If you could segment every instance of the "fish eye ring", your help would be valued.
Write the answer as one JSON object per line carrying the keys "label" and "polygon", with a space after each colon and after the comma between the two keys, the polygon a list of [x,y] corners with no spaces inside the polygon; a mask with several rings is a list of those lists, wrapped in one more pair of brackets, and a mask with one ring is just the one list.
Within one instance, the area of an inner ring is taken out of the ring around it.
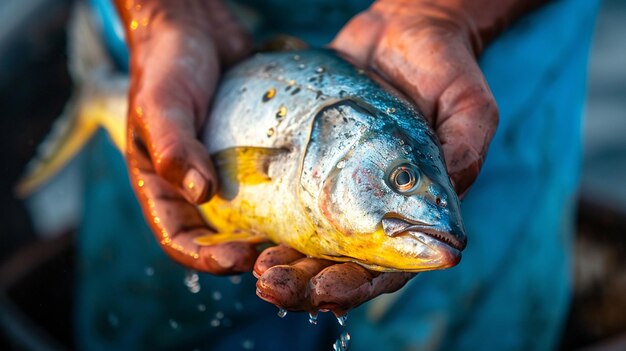
{"label": "fish eye ring", "polygon": [[393,169],[390,174],[388,181],[391,186],[401,193],[407,193],[413,191],[420,179],[419,176],[419,172],[413,164],[400,164]]}

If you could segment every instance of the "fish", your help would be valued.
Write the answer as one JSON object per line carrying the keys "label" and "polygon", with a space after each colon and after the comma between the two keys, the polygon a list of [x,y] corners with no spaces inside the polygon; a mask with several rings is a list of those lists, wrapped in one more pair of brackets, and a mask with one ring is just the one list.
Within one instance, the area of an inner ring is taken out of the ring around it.
{"label": "fish", "polygon": [[[207,222],[218,234],[196,238],[196,244],[211,245],[231,241],[257,242],[266,240],[287,245],[308,256],[342,262],[354,262],[372,270],[416,272],[447,268],[458,264],[467,242],[459,202],[447,172],[441,147],[434,132],[424,117],[409,100],[373,73],[364,71],[331,49],[305,49],[301,50],[258,53],[229,69],[221,79],[201,138],[216,167],[220,186],[215,196],[199,208]],[[65,113],[65,122],[55,129],[42,157],[35,160],[18,185],[18,193],[25,196],[41,186],[70,160],[99,128],[104,128],[123,154],[126,121],[128,77],[101,75],[78,92]]]}
{"label": "fish", "polygon": [[[356,67],[328,48],[258,54],[227,72],[219,86],[202,138],[217,167],[221,189],[213,199],[200,207],[207,221],[221,233],[248,232],[250,236],[261,235],[276,243],[283,243],[309,256],[343,262],[352,261],[372,270],[416,272],[450,267],[458,263],[467,241],[462,221],[459,201],[448,176],[440,145],[426,120],[408,100],[381,80]],[[195,241],[201,244],[215,244],[213,235]]]}

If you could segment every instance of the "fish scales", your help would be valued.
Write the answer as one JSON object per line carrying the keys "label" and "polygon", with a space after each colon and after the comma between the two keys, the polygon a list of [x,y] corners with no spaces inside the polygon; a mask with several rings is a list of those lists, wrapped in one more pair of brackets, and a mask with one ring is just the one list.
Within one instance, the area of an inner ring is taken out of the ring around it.
{"label": "fish scales", "polygon": [[[244,228],[267,235],[272,241],[285,243],[311,256],[343,261],[353,261],[373,269],[419,271],[455,265],[461,253],[452,252],[466,244],[458,207],[458,201],[450,183],[436,138],[424,119],[406,99],[328,50],[308,50],[300,52],[261,53],[228,72],[216,95],[213,109],[203,138],[210,153],[215,154],[227,149],[244,146],[262,149],[284,150],[273,157],[268,168],[269,181],[259,184],[238,183],[238,197],[221,195],[201,208],[208,219],[219,231],[226,232]],[[427,155],[419,160],[419,171],[430,188],[424,187],[423,192],[440,194],[430,197],[447,204],[447,209],[435,208],[427,201],[394,201],[395,210],[390,211],[385,196],[396,195],[382,180],[389,176],[387,160],[398,158],[396,151],[403,148],[413,154]],[[338,167],[356,147],[377,155],[375,167],[363,170],[375,180],[360,188],[342,181],[328,185],[326,181],[342,171]],[[390,215],[400,222],[407,212],[429,220],[413,221],[426,223],[437,230],[428,236],[423,229],[417,239],[393,238],[383,232],[382,219]],[[420,242],[432,237],[446,236],[456,239],[457,249],[439,248]],[[233,207],[240,209],[236,220],[225,221],[221,211],[231,212]],[[379,141],[383,147],[366,138],[373,135],[390,135],[395,137]],[[397,264],[397,259],[409,255],[417,259],[412,264]],[[220,177],[225,189],[231,188],[229,179]],[[435,226],[438,216],[441,223],[448,221],[446,229]],[[423,260],[417,258],[430,250],[433,257]],[[406,241],[400,249],[388,241]],[[443,211],[448,216],[442,219]],[[246,206],[250,202],[257,206]]]}

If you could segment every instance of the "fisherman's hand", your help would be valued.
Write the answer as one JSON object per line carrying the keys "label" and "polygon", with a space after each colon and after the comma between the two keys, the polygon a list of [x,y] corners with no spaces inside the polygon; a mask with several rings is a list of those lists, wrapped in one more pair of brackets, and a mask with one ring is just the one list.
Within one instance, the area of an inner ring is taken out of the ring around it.
{"label": "fisherman's hand", "polygon": [[254,275],[258,278],[257,285],[257,295],[264,300],[287,310],[312,312],[323,311],[331,311],[338,316],[342,316],[355,307],[382,294],[394,292],[404,286],[415,274],[409,273],[382,273],[370,271],[355,263],[339,263],[331,261],[306,257],[297,251],[284,245],[280,245],[266,249],[261,253],[254,267]]}
{"label": "fisherman's hand", "polygon": [[[508,22],[542,1],[503,0],[499,1],[415,0],[380,0],[351,20],[332,42],[331,47],[344,54],[357,65],[376,72],[411,98],[432,125],[442,145],[448,171],[458,194],[464,195],[477,176],[498,123],[498,111],[495,101],[476,60],[484,45],[503,29]],[[257,295],[269,302],[289,310],[306,310],[328,309],[340,314],[383,293],[392,292],[402,287],[413,275],[408,273],[380,273],[372,272],[354,263],[340,263],[304,257],[291,249],[281,246],[263,252],[253,269],[258,278]]]}
{"label": "fisherman's hand", "polygon": [[131,81],[128,126],[127,160],[131,180],[147,221],[165,252],[178,262],[191,268],[216,274],[226,274],[251,270],[257,254],[253,245],[245,243],[230,243],[212,246],[200,247],[194,243],[194,238],[211,232],[195,206],[207,201],[217,189],[216,175],[207,151],[197,137],[199,128],[203,123],[219,74],[221,65],[232,63],[246,54],[252,42],[219,1],[192,0],[188,1],[137,1],[117,0],[116,5],[125,25],[131,54]]}

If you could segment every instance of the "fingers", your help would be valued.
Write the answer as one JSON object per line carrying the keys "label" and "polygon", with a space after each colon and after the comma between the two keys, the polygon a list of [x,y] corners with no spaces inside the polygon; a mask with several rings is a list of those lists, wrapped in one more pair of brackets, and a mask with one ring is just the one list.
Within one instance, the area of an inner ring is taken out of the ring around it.
{"label": "fingers", "polygon": [[211,230],[206,224],[196,206],[185,200],[167,181],[156,174],[145,149],[138,146],[132,138],[128,143],[128,163],[131,181],[136,193],[146,219],[161,246],[167,254],[179,263],[190,268],[214,274],[232,274],[251,270],[257,256],[256,248],[254,244],[242,242],[232,242],[211,246],[198,246],[194,241],[195,237],[211,234]]}
{"label": "fingers", "polygon": [[263,251],[259,256],[254,267],[253,274],[258,278],[266,272],[270,268],[277,265],[286,265],[305,257],[305,255],[285,245],[282,244],[277,246],[271,247]]}
{"label": "fingers", "polygon": [[262,274],[257,282],[257,295],[264,300],[287,310],[294,310],[315,311],[308,296],[308,288],[309,282],[319,271],[334,263],[326,260],[310,258],[304,258],[287,265],[278,265],[270,268],[263,274]]}
{"label": "fingers", "polygon": [[314,277],[311,281],[310,293],[312,304],[317,310],[330,310],[338,316],[346,314],[350,310],[384,293],[394,292],[404,286],[414,274],[401,272],[387,273],[372,272],[357,264],[350,262],[351,263],[337,264],[330,266]]}
{"label": "fingers", "polygon": [[[287,310],[316,312],[330,310],[338,316],[346,314],[350,310],[384,293],[394,292],[406,284],[415,274],[409,273],[383,273],[370,271],[355,263],[338,263],[325,260],[310,258],[297,259],[298,252],[285,246],[278,246],[260,256],[255,268],[255,274],[259,279],[257,283],[257,295],[264,300]],[[271,267],[264,271],[260,266]]]}

